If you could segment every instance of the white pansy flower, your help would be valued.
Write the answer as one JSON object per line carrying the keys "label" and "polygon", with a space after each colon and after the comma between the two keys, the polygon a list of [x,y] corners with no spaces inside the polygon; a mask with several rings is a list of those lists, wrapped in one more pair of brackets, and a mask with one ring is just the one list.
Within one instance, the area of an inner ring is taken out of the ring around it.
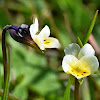
{"label": "white pansy flower", "polygon": [[93,74],[96,70],[97,72],[98,66],[99,68],[99,63],[97,58],[98,57],[94,56],[95,52],[91,45],[87,43],[88,44],[85,44],[81,49],[80,46],[78,44],[74,43],[73,43],[69,45],[67,45],[69,46],[65,48],[64,51],[66,55],[64,57],[62,63],[62,67],[65,73],[66,72],[68,74],[72,74],[74,76],[78,79],[80,79],[90,75],[91,74]]}
{"label": "white pansy flower", "polygon": [[60,47],[60,43],[59,42],[56,38],[50,37],[49,38],[50,34],[50,30],[48,26],[46,24],[45,27],[39,32],[38,28],[39,29],[38,19],[36,17],[35,20],[34,25],[33,23],[30,27],[30,32],[31,36],[35,43],[39,46],[41,50],[45,50],[45,48],[59,48]]}

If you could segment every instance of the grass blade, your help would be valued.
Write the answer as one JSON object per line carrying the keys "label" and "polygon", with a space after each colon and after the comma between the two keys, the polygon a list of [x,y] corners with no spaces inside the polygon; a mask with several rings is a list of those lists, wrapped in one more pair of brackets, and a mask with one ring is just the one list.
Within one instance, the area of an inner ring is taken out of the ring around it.
{"label": "grass blade", "polygon": [[85,45],[86,44],[91,33],[93,29],[96,19],[96,18],[98,14],[98,10],[97,10],[92,20],[89,28],[83,40],[83,45]]}
{"label": "grass blade", "polygon": [[68,82],[64,95],[64,100],[70,100],[70,88],[71,82],[69,77]]}

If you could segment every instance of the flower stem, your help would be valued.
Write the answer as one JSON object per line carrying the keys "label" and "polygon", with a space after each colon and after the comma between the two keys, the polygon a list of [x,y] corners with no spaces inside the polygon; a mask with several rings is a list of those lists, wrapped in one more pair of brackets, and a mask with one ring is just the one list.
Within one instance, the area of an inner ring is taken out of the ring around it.
{"label": "flower stem", "polygon": [[2,37],[2,46],[3,58],[4,71],[4,85],[5,83],[6,76],[7,68],[7,58],[6,51],[5,40],[5,36],[6,30],[3,30]]}
{"label": "flower stem", "polygon": [[8,65],[7,63],[7,59],[6,48],[5,37],[6,31],[12,26],[8,25],[3,29],[2,36],[2,48],[3,58],[4,72],[4,90],[2,100],[7,100],[9,91],[9,82],[10,68],[10,50],[8,46]]}
{"label": "flower stem", "polygon": [[10,71],[10,47],[8,47],[8,62],[6,75],[5,83],[3,96],[2,100],[8,100],[9,88],[9,83]]}
{"label": "flower stem", "polygon": [[74,96],[74,100],[80,100],[80,96],[79,89],[79,83],[77,79],[75,79],[75,87]]}

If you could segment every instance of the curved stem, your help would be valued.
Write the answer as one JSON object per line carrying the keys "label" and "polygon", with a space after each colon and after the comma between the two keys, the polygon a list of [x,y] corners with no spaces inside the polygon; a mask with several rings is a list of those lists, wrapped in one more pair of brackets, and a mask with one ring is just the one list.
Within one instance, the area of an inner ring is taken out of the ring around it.
{"label": "curved stem", "polygon": [[16,31],[15,26],[11,25],[8,25],[4,27],[2,34],[2,47],[3,59],[4,71],[4,85],[5,83],[6,76],[7,68],[7,58],[6,49],[5,36],[7,30],[10,29],[15,29]]}
{"label": "curved stem", "polygon": [[74,100],[80,100],[80,96],[79,87],[79,83],[77,79],[75,79],[75,87],[74,96]]}
{"label": "curved stem", "polygon": [[4,27],[2,34],[2,47],[3,59],[4,71],[4,83],[5,85],[5,81],[7,72],[7,58],[6,49],[5,36],[7,30],[11,28],[12,25],[8,25]]}
{"label": "curved stem", "polygon": [[9,61],[8,62],[8,66],[7,63],[7,58],[6,49],[5,36],[7,30],[11,28],[11,25],[6,25],[8,26],[4,27],[2,34],[2,48],[3,58],[4,72],[4,89],[3,96],[2,100],[7,100],[9,91],[9,82],[10,68],[10,51],[8,47],[8,57]]}
{"label": "curved stem", "polygon": [[6,30],[4,29],[2,33],[2,47],[3,59],[4,71],[4,85],[5,83],[6,76],[7,68],[7,58],[6,51],[5,40],[5,36]]}

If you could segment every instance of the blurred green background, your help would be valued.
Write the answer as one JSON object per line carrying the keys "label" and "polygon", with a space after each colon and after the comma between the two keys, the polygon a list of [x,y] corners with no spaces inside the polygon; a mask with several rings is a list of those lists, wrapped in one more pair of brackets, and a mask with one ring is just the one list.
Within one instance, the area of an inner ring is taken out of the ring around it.
{"label": "blurred green background", "polygon": [[[59,72],[57,69],[61,64],[64,54],[63,49],[70,43],[75,40],[79,36],[83,41],[83,38],[90,24],[92,18],[94,14],[97,9],[100,10],[100,0],[0,0],[0,89],[4,88],[3,87],[3,71],[2,52],[1,43],[2,35],[2,31],[4,26],[9,24],[14,25],[28,24],[28,25],[32,24],[32,20],[33,16],[37,17],[39,20],[39,29],[41,30],[46,24],[50,27],[51,35],[59,39],[60,42],[62,47],[60,50],[52,49],[46,51],[46,56],[41,55],[37,53],[31,48],[25,45],[18,43],[11,38],[9,34],[6,35],[6,39],[7,45],[11,45],[11,60],[10,89],[10,93],[23,100],[63,100],[63,97],[66,86],[67,85],[68,75],[63,72]],[[86,78],[81,86],[81,100],[100,100],[100,76],[98,75],[93,75],[93,76]],[[100,47],[100,11],[99,13],[93,31],[93,36],[97,43],[97,47],[95,49]],[[73,94],[74,86],[75,85],[71,85],[71,99],[69,100],[74,100]],[[96,54],[100,61],[100,50],[96,52]],[[94,41],[95,40],[90,40],[90,43]]]}

